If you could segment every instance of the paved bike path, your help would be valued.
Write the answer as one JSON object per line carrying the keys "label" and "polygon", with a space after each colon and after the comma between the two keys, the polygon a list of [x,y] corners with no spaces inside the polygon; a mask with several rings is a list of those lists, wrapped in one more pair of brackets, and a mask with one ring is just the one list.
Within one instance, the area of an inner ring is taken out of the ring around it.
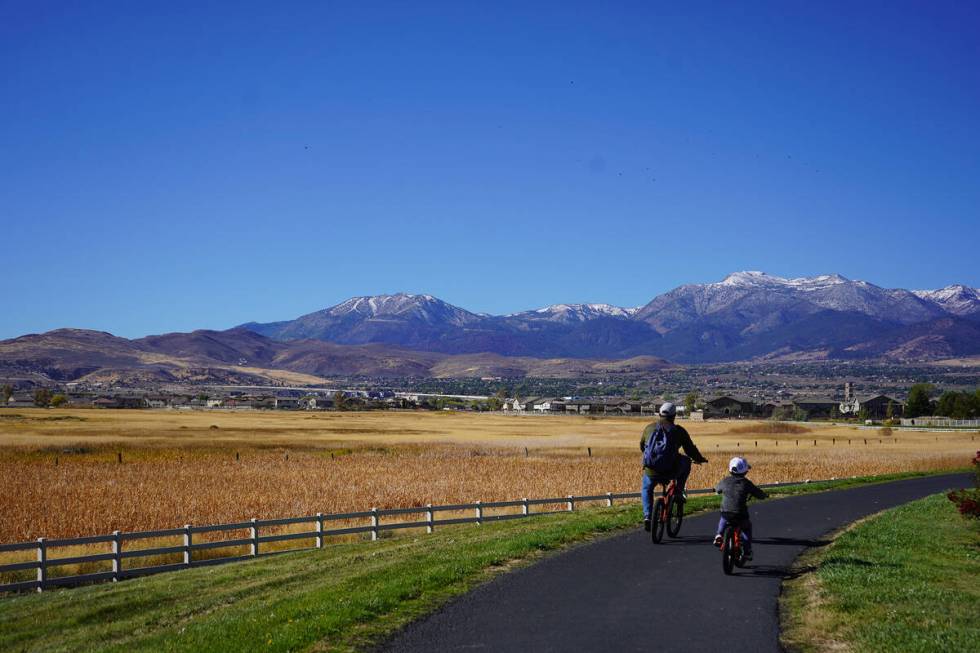
{"label": "paved bike path", "polygon": [[808,546],[821,545],[826,534],[870,514],[955,487],[970,485],[970,476],[963,474],[905,480],[749,504],[756,538],[753,561],[730,577],[723,576],[720,552],[710,544],[719,516],[714,512],[684,520],[680,538],[655,546],[641,529],[576,548],[495,579],[454,600],[434,614],[412,624],[382,646],[386,651],[651,651],[779,651],[778,597],[782,580],[788,576],[792,563]]}

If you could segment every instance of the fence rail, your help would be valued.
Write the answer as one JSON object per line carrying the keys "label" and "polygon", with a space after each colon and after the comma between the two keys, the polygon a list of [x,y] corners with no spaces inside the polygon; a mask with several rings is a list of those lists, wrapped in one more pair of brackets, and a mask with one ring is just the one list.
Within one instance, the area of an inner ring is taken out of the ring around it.
{"label": "fence rail", "polygon": [[[372,541],[378,540],[381,532],[415,528],[431,533],[436,527],[461,524],[477,524],[573,511],[579,504],[601,502],[610,507],[617,500],[635,500],[640,498],[641,492],[609,493],[604,494],[498,501],[383,509],[262,520],[254,519],[244,522],[195,526],[188,524],[180,528],[132,532],[116,531],[112,534],[58,539],[39,538],[32,542],[0,544],[0,552],[35,551],[35,560],[0,565],[0,573],[35,570],[36,579],[0,584],[0,592],[31,590],[41,591],[55,586],[70,586],[93,582],[118,581],[129,578],[190,568],[246,560],[283,551],[261,552],[261,545],[278,542],[310,540],[314,545],[287,550],[323,548],[327,537],[368,533]],[[51,550],[93,544],[110,544],[110,552],[62,557],[50,557]],[[112,570],[51,577],[49,571],[65,565],[85,565],[110,562]],[[182,562],[123,568],[123,562],[164,555],[182,555]],[[147,548],[124,549],[124,543],[150,539],[182,537],[182,544]],[[246,547],[248,554],[195,559],[194,552]],[[260,534],[261,529],[312,523],[314,530],[292,533]],[[207,541],[195,541],[195,536],[210,533],[225,533],[229,531],[247,531],[249,536]],[[381,523],[382,518],[419,514],[425,517],[420,521]],[[354,519],[371,519],[368,525],[325,528],[331,522],[346,522]],[[472,511],[472,516],[437,519],[437,513]],[[520,507],[521,513],[487,515],[485,511]],[[812,482],[808,480],[762,485],[771,488]],[[564,506],[561,510],[532,511],[533,506]],[[713,489],[690,489],[688,495],[713,493]]]}

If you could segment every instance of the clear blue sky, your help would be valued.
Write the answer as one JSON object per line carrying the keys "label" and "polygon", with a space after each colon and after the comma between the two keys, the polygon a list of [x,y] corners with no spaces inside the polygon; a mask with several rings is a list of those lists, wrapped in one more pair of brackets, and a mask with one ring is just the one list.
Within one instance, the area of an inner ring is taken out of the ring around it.
{"label": "clear blue sky", "polygon": [[471,310],[504,313],[560,302],[605,302],[633,306],[682,283],[718,280],[733,270],[756,269],[789,277],[834,272],[894,287],[940,287],[957,281],[980,287],[980,4],[968,2],[776,2],[768,3],[582,2],[357,2],[75,3],[0,0],[0,261],[4,275],[0,338],[66,326],[103,329],[126,336],[294,318],[358,294],[425,291]]}

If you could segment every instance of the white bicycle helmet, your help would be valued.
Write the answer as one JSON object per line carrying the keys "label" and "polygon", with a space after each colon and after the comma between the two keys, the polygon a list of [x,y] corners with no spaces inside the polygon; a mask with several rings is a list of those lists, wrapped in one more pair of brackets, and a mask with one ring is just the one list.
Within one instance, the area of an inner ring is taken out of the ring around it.
{"label": "white bicycle helmet", "polygon": [[676,407],[673,403],[668,401],[662,404],[659,409],[659,415],[667,417],[672,417],[676,415]]}
{"label": "white bicycle helmet", "polygon": [[751,465],[742,457],[733,457],[729,463],[729,469],[731,473],[739,475],[744,475],[751,469]]}

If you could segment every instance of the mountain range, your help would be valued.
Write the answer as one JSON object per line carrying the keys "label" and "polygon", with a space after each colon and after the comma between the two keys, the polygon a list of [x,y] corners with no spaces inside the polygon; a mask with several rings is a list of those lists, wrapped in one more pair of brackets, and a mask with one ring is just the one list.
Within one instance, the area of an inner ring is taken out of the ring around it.
{"label": "mountain range", "polygon": [[928,291],[886,289],[864,281],[853,281],[836,274],[788,279],[757,272],[737,272],[716,283],[684,285],[657,297],[642,307],[624,308],[603,304],[563,304],[502,316],[474,313],[427,295],[401,294],[352,298],[340,304],[286,322],[242,324],[244,328],[276,340],[313,339],[342,344],[381,343],[416,350],[453,354],[487,352],[510,356],[599,358],[612,359],[648,354],[683,363],[724,362],[766,357],[929,359],[980,354],[980,290],[961,285]]}
{"label": "mountain range", "polygon": [[65,329],[0,341],[0,377],[37,380],[130,382],[165,381],[244,383],[277,382],[301,384],[338,376],[387,377],[583,377],[616,374],[647,374],[675,363],[707,363],[764,359],[787,360],[880,359],[902,362],[980,355],[980,290],[960,284],[937,290],[888,289],[835,275],[788,279],[757,272],[737,272],[716,283],[684,285],[658,296],[642,307],[625,308],[604,304],[562,304],[501,316],[471,312],[424,293],[357,297],[290,321],[244,324],[229,330],[166,334],[130,340],[102,332]]}

